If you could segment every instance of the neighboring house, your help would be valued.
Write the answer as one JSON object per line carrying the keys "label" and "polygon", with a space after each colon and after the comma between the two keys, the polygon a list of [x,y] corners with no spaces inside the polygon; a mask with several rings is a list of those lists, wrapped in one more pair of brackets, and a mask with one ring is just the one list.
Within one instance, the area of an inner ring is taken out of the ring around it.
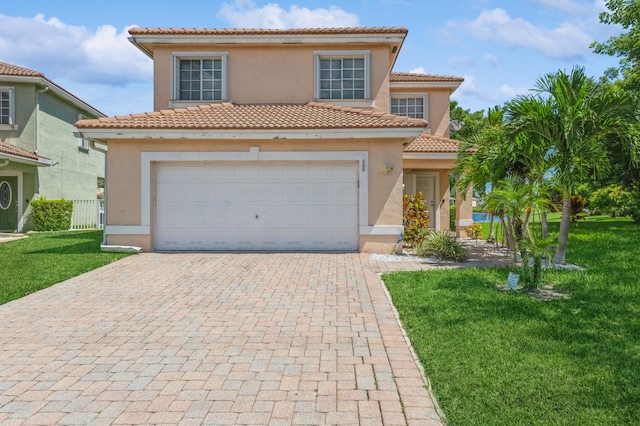
{"label": "neighboring house", "polygon": [[[340,250],[390,253],[402,231],[403,161],[403,149],[424,138],[416,151],[425,154],[415,160],[415,172],[436,173],[438,189],[449,187],[443,176],[452,164],[450,146],[456,142],[423,134],[430,129],[444,134],[446,125],[440,122],[448,117],[448,95],[462,79],[447,80],[442,87],[429,81],[409,91],[391,71],[408,30],[401,28],[341,28],[276,30],[246,29],[197,29],[131,28],[131,42],[154,60],[154,112],[76,122],[84,138],[108,144],[106,190],[107,213],[105,236],[107,245],[139,246],[146,250]],[[427,88],[429,103],[422,116],[409,117],[407,102],[395,102],[395,93],[420,91]],[[443,161],[432,154],[441,139],[447,148]],[[448,218],[448,204],[437,211]],[[435,120],[428,130],[427,117]]]}
{"label": "neighboring house", "polygon": [[84,199],[95,200],[99,181],[104,179],[104,154],[89,149],[88,141],[76,138],[74,124],[78,119],[104,117],[102,113],[51,81],[39,72],[0,62],[0,231],[23,231],[29,229],[29,202],[34,198],[61,199]]}

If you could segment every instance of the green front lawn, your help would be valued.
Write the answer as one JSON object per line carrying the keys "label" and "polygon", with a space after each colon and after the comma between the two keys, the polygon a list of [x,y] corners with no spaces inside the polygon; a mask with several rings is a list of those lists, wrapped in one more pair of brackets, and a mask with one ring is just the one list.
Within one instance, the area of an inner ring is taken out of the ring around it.
{"label": "green front lawn", "polygon": [[0,304],[6,303],[70,278],[97,268],[124,257],[129,254],[101,252],[102,231],[76,231],[68,232],[35,233],[24,239],[0,243]]}
{"label": "green front lawn", "polygon": [[571,229],[567,257],[567,262],[585,266],[587,271],[545,271],[543,281],[569,293],[571,298],[541,301],[519,293],[507,293],[495,290],[506,285],[508,268],[424,271],[387,274],[383,277],[418,355],[432,383],[435,394],[451,425],[623,425],[640,424],[640,226],[626,219],[590,218]]}

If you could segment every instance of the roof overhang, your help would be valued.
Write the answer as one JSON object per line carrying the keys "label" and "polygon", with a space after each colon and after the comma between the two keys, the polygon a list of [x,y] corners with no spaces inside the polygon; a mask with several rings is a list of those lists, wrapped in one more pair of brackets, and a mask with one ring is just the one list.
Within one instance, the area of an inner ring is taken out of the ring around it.
{"label": "roof overhang", "polygon": [[41,157],[38,160],[26,158],[21,156],[0,152],[0,160],[8,160],[12,162],[24,164],[31,165],[39,167],[47,167],[53,165],[53,161],[47,158]]}
{"label": "roof overhang", "polygon": [[403,159],[429,160],[457,160],[457,153],[448,153],[426,152],[403,152]]}
{"label": "roof overhang", "polygon": [[388,44],[398,46],[393,54],[397,55],[406,36],[406,33],[389,32],[385,33],[325,34],[134,34],[128,38],[130,42],[151,58],[153,58],[153,45],[184,44],[203,44],[215,45],[226,44],[230,45],[249,44],[271,45],[286,44],[343,44],[347,43],[354,44]]}
{"label": "roof overhang", "polygon": [[266,140],[289,139],[405,139],[410,142],[423,132],[424,128],[367,128],[323,129],[240,129],[219,130],[169,129],[132,129],[98,128],[96,129],[78,129],[82,138],[105,142],[115,139],[156,139],[187,140],[194,139],[199,140],[206,139],[229,140]]}
{"label": "roof overhang", "polygon": [[390,84],[390,89],[422,89],[427,88],[444,89],[448,89],[452,94],[463,82],[451,81],[444,81],[430,82],[426,81],[406,82],[395,82],[391,81]]}
{"label": "roof overhang", "polygon": [[80,109],[84,110],[97,117],[105,117],[106,115],[68,92],[56,84],[46,78],[29,76],[0,75],[0,82],[34,84],[47,87],[53,93],[64,100],[74,105]]}

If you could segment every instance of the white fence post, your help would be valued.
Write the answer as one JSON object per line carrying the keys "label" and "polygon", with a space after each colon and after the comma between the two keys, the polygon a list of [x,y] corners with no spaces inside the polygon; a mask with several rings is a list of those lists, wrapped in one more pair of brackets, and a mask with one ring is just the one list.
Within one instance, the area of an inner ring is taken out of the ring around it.
{"label": "white fence post", "polygon": [[92,229],[103,229],[104,225],[104,200],[71,200],[73,203],[73,208],[71,224],[71,230]]}

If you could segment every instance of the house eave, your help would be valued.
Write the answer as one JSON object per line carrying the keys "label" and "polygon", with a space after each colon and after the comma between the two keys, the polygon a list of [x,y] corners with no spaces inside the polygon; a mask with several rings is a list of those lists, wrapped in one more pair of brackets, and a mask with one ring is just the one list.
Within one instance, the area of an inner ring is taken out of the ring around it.
{"label": "house eave", "polygon": [[449,153],[427,152],[404,152],[403,155],[403,159],[429,160],[457,160],[457,153]]}
{"label": "house eave", "polygon": [[232,35],[222,34],[138,34],[128,37],[129,41],[151,58],[153,58],[153,45],[182,44],[202,44],[217,45],[226,44],[230,45],[245,44],[275,45],[280,44],[352,44],[356,43],[365,44],[388,44],[397,45],[399,50],[406,36],[404,33],[386,33],[372,34],[284,34],[276,35],[254,34]]}
{"label": "house eave", "polygon": [[54,93],[59,97],[80,109],[85,111],[97,117],[106,117],[106,115],[100,111],[76,97],[73,96],[65,90],[53,82],[45,78],[40,77],[26,76],[0,75],[0,82],[5,83],[17,83],[34,84],[48,87],[50,91]]}
{"label": "house eave", "polygon": [[37,160],[27,158],[15,155],[0,152],[0,159],[8,160],[12,162],[24,164],[31,165],[39,167],[47,167],[53,165],[53,161],[49,159],[45,158],[41,158]]}
{"label": "house eave", "polygon": [[390,89],[422,89],[426,88],[441,89],[449,89],[452,93],[460,86],[462,82],[433,82],[423,81],[421,82],[418,81],[414,82],[390,82]]}
{"label": "house eave", "polygon": [[83,138],[104,141],[115,139],[158,139],[175,140],[204,139],[241,140],[266,140],[289,139],[405,139],[410,141],[422,134],[423,128],[371,128],[361,129],[357,128],[335,129],[275,129],[237,130],[233,129],[221,130],[206,129],[202,130],[180,129],[78,129]]}

